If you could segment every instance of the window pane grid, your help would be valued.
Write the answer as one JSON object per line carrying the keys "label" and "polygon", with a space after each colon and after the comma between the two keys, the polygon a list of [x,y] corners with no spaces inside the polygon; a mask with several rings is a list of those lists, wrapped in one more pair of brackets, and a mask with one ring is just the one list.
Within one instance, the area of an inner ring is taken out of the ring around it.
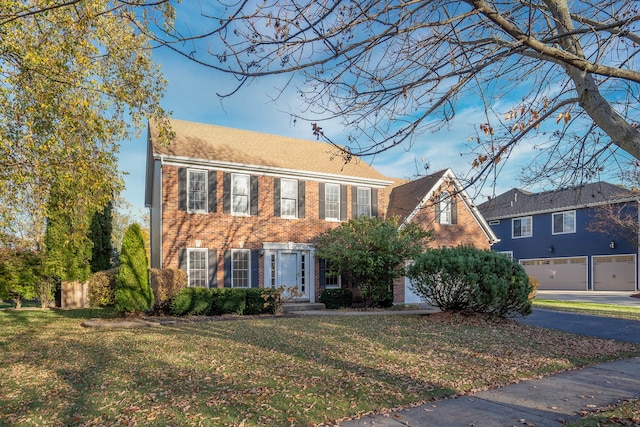
{"label": "window pane grid", "polygon": [[325,189],[325,218],[338,220],[340,208],[339,204],[340,198],[340,189],[339,185],[335,184],[326,184]]}
{"label": "window pane grid", "polygon": [[446,192],[442,192],[440,196],[439,205],[440,212],[440,216],[439,220],[440,224],[451,224],[451,198],[450,193]]}
{"label": "window pane grid", "polygon": [[371,217],[371,188],[358,188],[357,191],[357,213],[356,211],[357,216],[362,216]]}
{"label": "window pane grid", "polygon": [[281,216],[286,217],[297,217],[297,206],[298,188],[297,190],[298,182],[295,180],[291,180],[281,179]]}
{"label": "window pane grid", "polygon": [[249,287],[249,251],[232,251],[232,287]]}
{"label": "window pane grid", "polygon": [[249,175],[244,175],[234,174],[232,177],[232,213],[237,214],[248,215],[249,211]]}
{"label": "window pane grid", "polygon": [[205,171],[196,171],[188,170],[188,209],[191,211],[202,211],[206,210],[207,198],[207,188],[206,175]]}
{"label": "window pane grid", "polygon": [[189,287],[207,287],[207,250],[189,250],[188,255],[188,267]]}

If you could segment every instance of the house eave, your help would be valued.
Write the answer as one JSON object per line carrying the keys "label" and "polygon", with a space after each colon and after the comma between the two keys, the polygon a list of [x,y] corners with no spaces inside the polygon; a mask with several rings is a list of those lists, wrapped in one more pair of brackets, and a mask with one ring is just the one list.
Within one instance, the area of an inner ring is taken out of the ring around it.
{"label": "house eave", "polygon": [[542,209],[531,211],[526,211],[505,215],[494,216],[484,215],[484,216],[487,221],[507,219],[538,215],[543,214],[560,212],[572,210],[589,208],[623,203],[636,202],[640,203],[640,197],[630,197],[626,198],[576,205],[560,206],[554,208]]}
{"label": "house eave", "polygon": [[162,157],[163,164],[181,167],[205,167],[227,172],[248,173],[255,175],[302,178],[311,180],[347,184],[360,184],[378,188],[384,188],[394,183],[393,181],[354,176],[341,175],[310,171],[281,168],[262,165],[248,164],[202,159],[196,159],[187,157],[155,154],[154,158],[158,160]]}

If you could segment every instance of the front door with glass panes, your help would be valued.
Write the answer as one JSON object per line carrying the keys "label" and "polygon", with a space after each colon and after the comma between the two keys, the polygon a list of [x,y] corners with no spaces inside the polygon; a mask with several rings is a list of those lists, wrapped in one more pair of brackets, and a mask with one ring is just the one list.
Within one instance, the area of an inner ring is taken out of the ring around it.
{"label": "front door with glass panes", "polygon": [[309,273],[308,269],[309,255],[308,251],[275,251],[269,253],[268,257],[271,265],[270,283],[272,287],[285,287],[285,292],[284,297],[300,300],[309,300],[310,297],[309,292],[308,280]]}

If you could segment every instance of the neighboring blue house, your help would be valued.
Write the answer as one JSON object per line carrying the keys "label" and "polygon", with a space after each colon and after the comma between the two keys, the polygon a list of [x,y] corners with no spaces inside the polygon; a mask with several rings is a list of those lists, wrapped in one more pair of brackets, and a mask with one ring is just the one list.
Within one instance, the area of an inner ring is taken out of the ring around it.
{"label": "neighboring blue house", "polygon": [[[478,208],[500,241],[492,246],[493,250],[501,252],[519,261],[529,275],[540,281],[540,289],[553,290],[584,290],[605,291],[620,290],[633,291],[638,289],[638,215],[640,192],[603,182],[599,182],[570,188],[539,193],[533,193],[517,189],[513,189],[481,204]],[[633,231],[629,232],[614,223],[620,216],[633,220]]]}

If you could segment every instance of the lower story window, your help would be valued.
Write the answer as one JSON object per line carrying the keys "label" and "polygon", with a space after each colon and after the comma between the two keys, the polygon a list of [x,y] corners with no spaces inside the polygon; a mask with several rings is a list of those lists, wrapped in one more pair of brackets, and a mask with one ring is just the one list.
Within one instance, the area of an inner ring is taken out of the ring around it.
{"label": "lower story window", "polygon": [[188,249],[187,255],[189,287],[207,287],[207,275],[208,271],[207,260],[208,256],[207,249]]}
{"label": "lower story window", "polygon": [[341,279],[340,275],[334,275],[330,274],[331,269],[330,260],[324,260],[325,264],[325,288],[330,289],[337,288],[341,288]]}
{"label": "lower story window", "polygon": [[232,287],[237,287],[244,288],[249,287],[250,259],[250,250],[232,250]]}

